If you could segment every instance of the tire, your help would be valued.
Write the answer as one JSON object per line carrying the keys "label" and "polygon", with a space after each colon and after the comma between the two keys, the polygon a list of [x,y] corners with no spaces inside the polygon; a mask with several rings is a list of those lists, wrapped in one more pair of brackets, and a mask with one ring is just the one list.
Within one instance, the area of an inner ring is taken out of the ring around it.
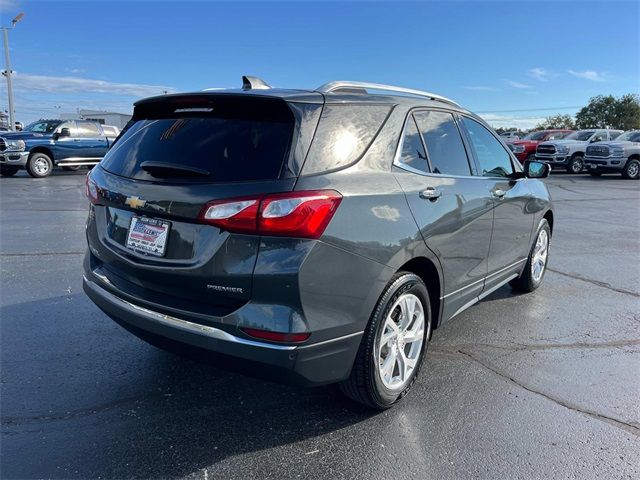
{"label": "tire", "polygon": [[535,153],[531,153],[525,158],[525,162],[530,161],[535,161],[536,159]]}
{"label": "tire", "polygon": [[[551,232],[549,224],[547,220],[543,218],[540,223],[525,266],[520,276],[509,283],[513,290],[524,292],[532,292],[540,286],[543,280],[547,269],[549,248],[551,237]],[[540,258],[538,255],[540,252],[538,247],[540,242],[544,243],[543,237],[546,237],[546,244],[544,248],[544,255],[542,258],[541,272],[538,273],[532,266],[539,262]]]}
{"label": "tire", "polygon": [[[415,381],[424,357],[431,331],[432,319],[428,291],[422,280],[416,275],[408,272],[400,271],[394,275],[380,297],[373,312],[361,343],[349,378],[339,384],[342,392],[351,399],[375,409],[382,410],[389,408],[406,395]],[[411,303],[414,307],[411,319],[404,329],[404,335],[398,335],[398,326],[403,332],[402,311],[411,312]],[[422,312],[422,329],[419,328],[420,308]],[[407,366],[412,370],[401,370],[400,364]],[[389,340],[380,344],[383,335]],[[384,359],[392,368],[384,368],[385,364]],[[412,338],[415,340],[405,342],[405,338]],[[381,370],[387,370],[388,376],[382,373]],[[395,376],[396,368],[399,376]],[[395,325],[392,329],[391,322]],[[385,358],[381,357],[386,352]]]}
{"label": "tire", "polygon": [[26,166],[27,172],[34,178],[43,178],[49,176],[53,170],[53,163],[50,157],[43,153],[35,153],[30,156]]}
{"label": "tire", "polygon": [[594,177],[600,177],[602,174],[602,172],[594,171],[589,172],[590,175]]}
{"label": "tire", "polygon": [[77,166],[63,166],[62,169],[66,171],[72,171],[74,172],[80,170],[81,166],[79,165],[75,165]]}
{"label": "tire", "polygon": [[577,174],[582,172],[584,167],[583,156],[578,154],[573,156],[569,161],[567,167],[567,171],[570,173]]}
{"label": "tire", "polygon": [[6,177],[10,177],[15,175],[18,172],[19,168],[13,167],[0,167],[0,176]]}
{"label": "tire", "polygon": [[636,159],[628,160],[622,172],[623,178],[628,179],[638,180],[640,177],[640,161]]}

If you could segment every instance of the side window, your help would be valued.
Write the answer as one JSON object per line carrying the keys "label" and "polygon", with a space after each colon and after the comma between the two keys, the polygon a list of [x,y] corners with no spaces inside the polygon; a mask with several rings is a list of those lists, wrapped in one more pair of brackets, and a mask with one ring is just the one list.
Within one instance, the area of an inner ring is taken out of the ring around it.
{"label": "side window", "polygon": [[407,120],[404,132],[402,148],[399,160],[402,164],[425,173],[429,172],[429,168],[426,155],[422,141],[414,119],[411,114]]}
{"label": "side window", "polygon": [[619,136],[620,136],[622,132],[618,131],[609,131],[610,138],[611,140],[615,139]]}
{"label": "side window", "polygon": [[599,131],[591,138],[590,142],[593,143],[607,140],[607,132],[605,131]]}
{"label": "side window", "polygon": [[463,176],[470,176],[471,172],[468,159],[461,136],[452,114],[438,111],[419,111],[414,114],[416,121],[425,141],[428,157],[430,161],[433,173]]}
{"label": "side window", "polygon": [[482,125],[476,121],[463,116],[463,123],[468,133],[479,163],[481,175],[489,177],[506,177],[513,173],[513,168],[510,155],[495,137]]}
{"label": "side window", "polygon": [[77,127],[78,137],[93,138],[102,136],[100,129],[94,123],[88,122],[77,122]]}
{"label": "side window", "polygon": [[60,133],[60,131],[64,128],[69,129],[70,135],[70,137],[77,137],[77,131],[75,123],[72,121],[68,121],[70,122],[65,122],[61,124],[56,128],[55,132]]}

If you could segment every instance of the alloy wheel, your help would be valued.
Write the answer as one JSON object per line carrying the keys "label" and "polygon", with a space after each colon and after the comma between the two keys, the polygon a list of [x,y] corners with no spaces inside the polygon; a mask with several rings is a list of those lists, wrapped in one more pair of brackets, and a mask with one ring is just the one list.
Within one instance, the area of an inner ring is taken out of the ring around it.
{"label": "alloy wheel", "polygon": [[531,272],[533,280],[537,283],[542,278],[546,265],[548,253],[549,239],[548,233],[545,229],[541,229],[538,235],[534,249],[532,262],[531,263]]}
{"label": "alloy wheel", "polygon": [[50,168],[49,164],[46,160],[42,158],[39,158],[35,160],[34,165],[34,170],[40,175],[46,175],[48,172]]}
{"label": "alloy wheel", "polygon": [[416,295],[409,293],[404,293],[394,303],[387,316],[378,339],[375,351],[379,375],[385,387],[394,391],[402,390],[406,386],[419,362],[425,335],[425,310],[421,300]]}

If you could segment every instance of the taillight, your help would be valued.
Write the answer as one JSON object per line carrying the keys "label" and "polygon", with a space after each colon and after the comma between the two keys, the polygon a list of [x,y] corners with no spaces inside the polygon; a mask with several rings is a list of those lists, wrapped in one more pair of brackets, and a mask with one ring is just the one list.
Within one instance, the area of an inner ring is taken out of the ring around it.
{"label": "taillight", "polygon": [[264,235],[283,236],[317,239],[322,235],[343,198],[338,192],[331,190],[320,190],[283,193],[250,198],[238,198],[211,202],[205,205],[200,216],[201,221],[212,224],[227,231],[243,233],[252,233]]}
{"label": "taillight", "polygon": [[90,176],[90,172],[86,175],[85,184],[85,193],[87,197],[91,203],[96,203],[98,200],[98,194],[97,185],[91,180]]}
{"label": "taillight", "polygon": [[207,222],[215,225],[225,230],[237,232],[255,233],[257,229],[257,219],[259,203],[259,199],[238,199],[227,201],[218,201],[208,203],[203,210],[201,215],[201,219]]}
{"label": "taillight", "polygon": [[275,332],[257,329],[241,327],[241,330],[249,336],[260,339],[278,342],[289,342],[293,343],[306,341],[310,337],[310,333],[289,333]]}

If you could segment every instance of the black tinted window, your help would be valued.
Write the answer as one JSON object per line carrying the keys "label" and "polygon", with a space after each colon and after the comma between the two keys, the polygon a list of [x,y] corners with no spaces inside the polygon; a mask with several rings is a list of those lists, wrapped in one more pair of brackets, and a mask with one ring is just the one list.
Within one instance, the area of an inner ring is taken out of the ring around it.
{"label": "black tinted window", "polygon": [[77,122],[77,136],[82,137],[89,137],[93,138],[103,136],[100,130],[96,124],[88,122]]}
{"label": "black tinted window", "polygon": [[184,118],[167,118],[135,121],[104,158],[101,164],[107,170],[122,176],[148,180],[158,180],[158,176],[164,177],[185,176],[178,170],[164,169],[160,174],[140,165],[146,162],[172,164],[201,171],[193,181],[224,182],[277,179],[289,147],[294,121],[270,121],[265,119],[200,117],[191,116]]}
{"label": "black tinted window", "polygon": [[403,142],[399,160],[403,164],[423,172],[429,172],[429,168],[426,155],[419,132],[414,121],[413,116],[409,116],[405,128],[403,138]]}
{"label": "black tinted window", "polygon": [[470,167],[462,139],[452,114],[438,111],[421,111],[414,114],[419,128],[422,133],[426,146],[433,173],[462,176],[467,176],[471,175]]}
{"label": "black tinted window", "polygon": [[482,176],[497,177],[505,177],[513,173],[513,168],[509,154],[499,141],[493,136],[489,130],[479,123],[469,118],[463,117],[463,122],[469,135],[474,150],[479,163]]}

